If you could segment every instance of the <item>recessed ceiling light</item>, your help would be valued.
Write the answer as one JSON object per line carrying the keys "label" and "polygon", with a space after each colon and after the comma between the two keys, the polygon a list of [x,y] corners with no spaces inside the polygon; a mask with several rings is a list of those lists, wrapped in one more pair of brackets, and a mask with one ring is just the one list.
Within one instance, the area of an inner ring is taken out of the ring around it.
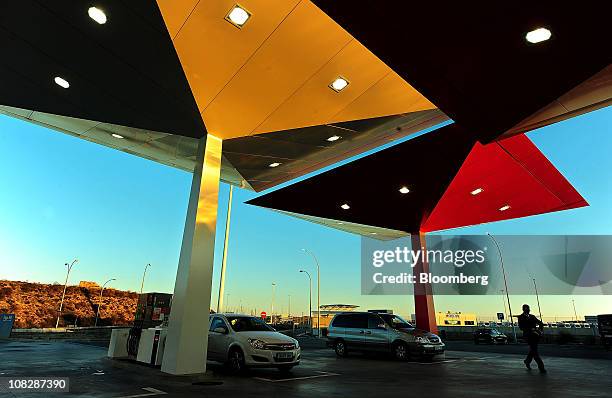
{"label": "recessed ceiling light", "polygon": [[339,225],[343,225],[345,223],[341,222],[336,223]]}
{"label": "recessed ceiling light", "polygon": [[278,162],[274,162],[274,163],[269,164],[269,167],[273,168],[277,167],[281,165],[282,164]]}
{"label": "recessed ceiling light", "polygon": [[350,206],[346,203],[345,203],[340,206],[340,207],[345,210],[351,209],[350,208]]}
{"label": "recessed ceiling light", "polygon": [[225,18],[229,22],[235,26],[240,28],[247,22],[251,15],[252,14],[242,7],[236,3],[228,13]]}
{"label": "recessed ceiling light", "polygon": [[69,88],[70,85],[68,81],[58,76],[54,78],[54,82],[61,87],[66,89]]}
{"label": "recessed ceiling light", "polygon": [[96,7],[91,7],[88,9],[88,13],[89,17],[99,24],[105,24],[107,21],[107,17],[105,13],[100,9]]}
{"label": "recessed ceiling light", "polygon": [[377,233],[376,232],[372,232],[369,234],[373,235],[377,235]]}
{"label": "recessed ceiling light", "polygon": [[349,82],[344,78],[342,77],[337,77],[329,86],[333,91],[339,92],[348,86]]}
{"label": "recessed ceiling light", "polygon": [[551,31],[545,28],[538,28],[527,33],[525,37],[528,42],[533,43],[539,43],[548,40],[551,36]]}
{"label": "recessed ceiling light", "polygon": [[505,211],[511,208],[510,207],[509,205],[506,205],[502,206],[500,209],[499,207],[499,211]]}
{"label": "recessed ceiling light", "polygon": [[400,193],[405,194],[409,193],[410,191],[408,187],[404,186],[402,186],[399,190]]}
{"label": "recessed ceiling light", "polygon": [[336,135],[334,135],[332,136],[328,138],[327,137],[327,141],[332,142],[336,141],[342,138],[343,137]]}
{"label": "recessed ceiling light", "polygon": [[483,189],[481,188],[477,188],[470,192],[471,194],[472,195],[477,195],[482,192],[483,192]]}
{"label": "recessed ceiling light", "polygon": [[111,136],[115,138],[122,139],[124,139],[124,136],[121,135],[116,133],[112,133]]}

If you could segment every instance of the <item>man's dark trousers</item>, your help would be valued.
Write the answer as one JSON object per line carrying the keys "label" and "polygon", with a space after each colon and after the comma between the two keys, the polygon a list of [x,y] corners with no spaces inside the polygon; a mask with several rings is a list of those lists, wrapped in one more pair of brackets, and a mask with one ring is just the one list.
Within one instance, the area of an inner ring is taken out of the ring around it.
{"label": "man's dark trousers", "polygon": [[544,369],[544,365],[538,351],[539,335],[536,333],[530,333],[526,336],[527,338],[527,342],[529,346],[529,350],[526,360],[525,358],[525,362],[528,366],[534,359],[537,364],[539,369]]}

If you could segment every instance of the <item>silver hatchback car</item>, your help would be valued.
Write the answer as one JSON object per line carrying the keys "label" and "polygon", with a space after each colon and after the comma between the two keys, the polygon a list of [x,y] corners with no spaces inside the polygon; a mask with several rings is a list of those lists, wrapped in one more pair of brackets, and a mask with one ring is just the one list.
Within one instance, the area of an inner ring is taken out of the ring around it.
{"label": "silver hatchback car", "polygon": [[210,320],[207,356],[209,360],[227,364],[233,372],[240,372],[249,367],[275,367],[282,371],[287,372],[300,363],[301,351],[298,341],[293,338],[280,333],[268,325],[261,319],[253,316],[234,314],[212,314]]}
{"label": "silver hatchback car", "polygon": [[412,356],[417,356],[421,358],[430,358],[444,354],[445,345],[437,335],[427,331],[417,329],[408,322],[396,315],[385,313],[357,312],[348,312],[335,315],[328,329],[328,345],[334,348],[337,355],[342,357],[347,355],[349,351],[371,351],[391,353],[397,360],[405,360]]}

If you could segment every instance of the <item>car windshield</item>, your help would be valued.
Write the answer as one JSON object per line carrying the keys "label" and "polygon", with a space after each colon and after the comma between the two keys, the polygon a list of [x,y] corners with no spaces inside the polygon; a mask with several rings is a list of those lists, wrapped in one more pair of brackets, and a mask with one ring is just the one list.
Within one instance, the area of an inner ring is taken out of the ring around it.
{"label": "car windshield", "polygon": [[396,315],[386,314],[379,314],[380,318],[381,316],[385,322],[393,328],[396,329],[411,329],[415,327],[411,325],[411,324],[400,317]]}
{"label": "car windshield", "polygon": [[489,332],[493,335],[495,335],[502,334],[500,332],[494,329]]}
{"label": "car windshield", "polygon": [[259,331],[274,331],[274,329],[267,325],[262,319],[254,317],[227,317],[228,321],[232,328],[236,332]]}

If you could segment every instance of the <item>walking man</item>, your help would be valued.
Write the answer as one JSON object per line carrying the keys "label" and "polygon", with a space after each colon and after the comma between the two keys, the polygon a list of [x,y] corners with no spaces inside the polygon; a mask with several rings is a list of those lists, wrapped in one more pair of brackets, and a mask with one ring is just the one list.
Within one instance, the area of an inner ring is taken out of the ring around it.
{"label": "walking man", "polygon": [[522,330],[524,338],[526,339],[529,346],[529,351],[524,363],[527,369],[532,369],[530,365],[533,359],[537,363],[539,371],[542,373],[547,373],[543,362],[538,352],[538,343],[543,331],[543,324],[541,320],[537,319],[534,315],[530,314],[530,309],[529,305],[525,304],[522,306],[523,312],[518,318],[519,328]]}

